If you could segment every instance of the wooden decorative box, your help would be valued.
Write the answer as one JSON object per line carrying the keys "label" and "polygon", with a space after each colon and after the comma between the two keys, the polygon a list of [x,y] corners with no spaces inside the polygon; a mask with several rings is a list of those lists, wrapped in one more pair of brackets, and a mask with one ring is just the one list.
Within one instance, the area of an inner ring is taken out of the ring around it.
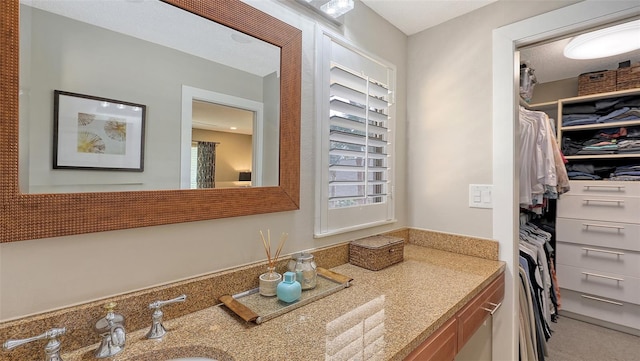
{"label": "wooden decorative box", "polygon": [[349,251],[349,262],[354,265],[375,271],[380,270],[392,265],[403,261],[404,241],[402,238],[378,235],[357,240],[350,242]]}
{"label": "wooden decorative box", "polygon": [[579,75],[578,80],[578,95],[580,96],[599,93],[603,93],[616,91],[617,71],[615,70],[605,70],[607,71],[602,71],[586,73]]}
{"label": "wooden decorative box", "polygon": [[619,68],[617,71],[617,90],[625,90],[629,89],[640,88],[640,63],[636,63],[629,67],[623,68]]}

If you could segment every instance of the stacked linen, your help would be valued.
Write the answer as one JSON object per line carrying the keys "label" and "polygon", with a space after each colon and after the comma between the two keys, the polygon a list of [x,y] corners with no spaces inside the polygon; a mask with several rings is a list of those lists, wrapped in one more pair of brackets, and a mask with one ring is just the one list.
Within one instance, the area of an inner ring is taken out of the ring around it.
{"label": "stacked linen", "polygon": [[599,100],[593,102],[573,104],[563,105],[562,126],[574,126],[601,123],[616,122],[640,120],[640,96],[629,96],[619,98]]}
{"label": "stacked linen", "polygon": [[611,175],[610,180],[627,181],[636,181],[640,180],[640,163],[635,165],[628,165],[616,167],[614,173]]}
{"label": "stacked linen", "polygon": [[617,143],[617,147],[618,153],[640,153],[640,139],[624,139],[626,140],[622,140]]}
{"label": "stacked linen", "polygon": [[566,168],[569,179],[574,180],[600,180],[603,178],[599,175],[598,175],[594,165],[592,164],[567,164]]}
{"label": "stacked linen", "polygon": [[611,154],[615,154],[618,149],[618,145],[616,140],[607,140],[605,141],[599,141],[595,143],[586,145],[580,150],[578,151],[577,155],[588,155]]}
{"label": "stacked linen", "polygon": [[608,162],[602,162],[595,164],[587,162],[588,163],[569,163],[566,167],[568,175],[571,180],[596,180],[607,179],[613,176],[616,169],[615,165],[608,164]]}
{"label": "stacked linen", "polygon": [[564,155],[591,155],[629,153],[640,153],[640,127],[634,127],[630,128],[622,127],[616,127],[599,130],[591,133],[580,132],[580,134],[573,135],[570,137],[563,137],[562,144],[562,150]]}

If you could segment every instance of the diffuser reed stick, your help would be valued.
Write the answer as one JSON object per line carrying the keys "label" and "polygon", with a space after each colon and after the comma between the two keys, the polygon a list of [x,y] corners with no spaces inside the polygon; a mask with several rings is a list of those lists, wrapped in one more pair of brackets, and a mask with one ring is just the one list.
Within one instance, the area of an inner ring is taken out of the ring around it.
{"label": "diffuser reed stick", "polygon": [[270,230],[267,231],[267,237],[265,240],[264,234],[261,229],[260,234],[265,251],[267,256],[268,266],[270,272],[273,272],[276,264],[288,235],[287,233],[282,233],[274,256],[272,257],[271,247],[271,243]]}

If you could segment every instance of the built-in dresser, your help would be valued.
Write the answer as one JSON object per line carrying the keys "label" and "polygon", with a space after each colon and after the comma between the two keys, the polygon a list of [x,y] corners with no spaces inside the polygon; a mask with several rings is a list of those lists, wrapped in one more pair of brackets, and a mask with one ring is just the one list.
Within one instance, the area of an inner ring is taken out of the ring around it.
{"label": "built-in dresser", "polygon": [[599,320],[610,326],[621,326],[626,331],[628,327],[632,333],[640,334],[640,182],[590,181],[571,181],[571,191],[563,195],[558,202],[556,233],[557,273],[561,290],[561,310]]}

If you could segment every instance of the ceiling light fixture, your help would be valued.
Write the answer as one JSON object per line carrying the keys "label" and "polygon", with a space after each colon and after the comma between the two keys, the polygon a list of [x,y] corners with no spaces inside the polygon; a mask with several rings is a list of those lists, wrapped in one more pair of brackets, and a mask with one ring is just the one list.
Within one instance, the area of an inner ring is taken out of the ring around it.
{"label": "ceiling light fixture", "polygon": [[580,35],[572,39],[566,46],[564,50],[565,57],[573,59],[596,59],[621,54],[635,50],[640,49],[640,20],[634,21],[598,30]]}
{"label": "ceiling light fixture", "polygon": [[319,8],[331,17],[336,18],[343,15],[348,12],[354,8],[354,0],[331,0],[326,3]]}
{"label": "ceiling light fixture", "polygon": [[342,16],[353,9],[354,9],[354,0],[295,0],[299,3],[307,7],[320,14],[327,19],[337,24],[342,24]]}

